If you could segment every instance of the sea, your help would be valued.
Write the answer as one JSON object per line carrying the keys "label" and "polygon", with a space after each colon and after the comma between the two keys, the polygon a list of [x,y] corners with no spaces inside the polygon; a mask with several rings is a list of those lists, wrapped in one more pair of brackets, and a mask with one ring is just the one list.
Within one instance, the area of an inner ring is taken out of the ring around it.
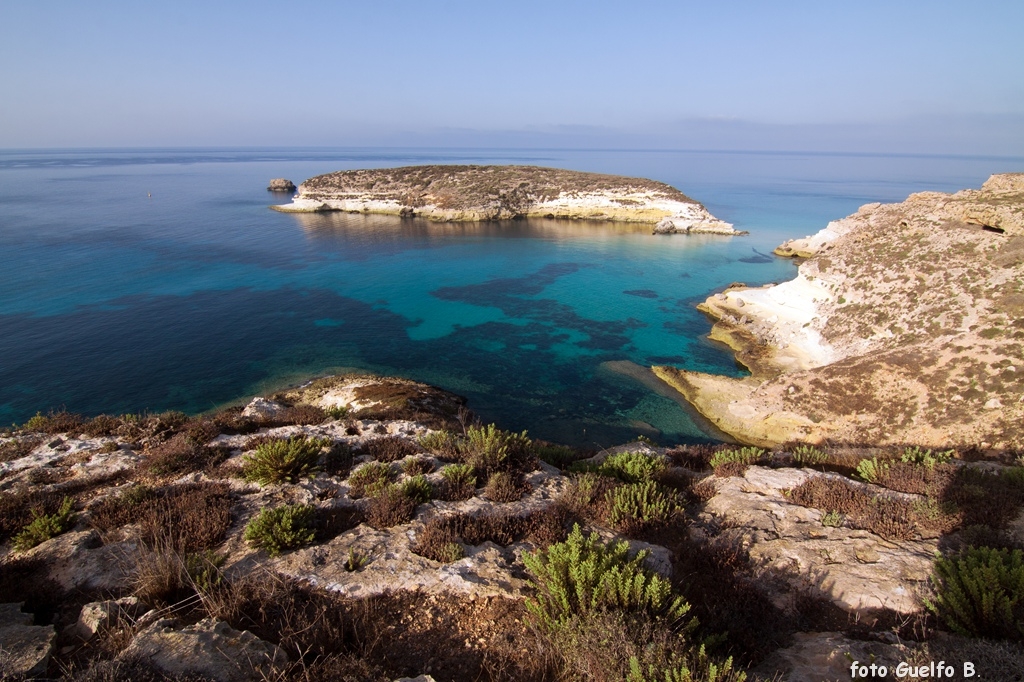
{"label": "sea", "polygon": [[[705,338],[712,323],[694,306],[735,281],[755,285],[792,279],[796,265],[771,253],[785,239],[809,235],[869,202],[899,202],[912,192],[979,187],[991,173],[1024,171],[1022,158],[821,153],[651,150],[304,148],[300,149],[62,149],[0,151],[0,424],[21,423],[36,413],[63,410],[89,415],[177,410],[197,414],[244,402],[252,396],[332,373],[358,371],[417,379],[463,395],[478,418],[538,438],[590,448],[603,448],[643,435],[662,444],[709,442],[721,437],[676,397],[652,384],[644,368],[658,364],[734,376],[745,373],[728,349]],[[550,220],[452,224],[357,214],[283,214],[267,208],[290,198],[265,190],[271,178],[303,179],[330,171],[420,164],[527,164],[650,178],[674,185],[749,236],[652,235],[648,226]]]}

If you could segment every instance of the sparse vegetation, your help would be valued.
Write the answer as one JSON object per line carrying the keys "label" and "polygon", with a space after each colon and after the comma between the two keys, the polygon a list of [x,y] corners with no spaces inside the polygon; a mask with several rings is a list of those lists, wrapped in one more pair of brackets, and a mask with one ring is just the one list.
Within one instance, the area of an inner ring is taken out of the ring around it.
{"label": "sparse vegetation", "polygon": [[813,446],[799,445],[794,448],[792,452],[793,460],[798,466],[807,467],[819,466],[828,462],[828,454],[822,450]]}
{"label": "sparse vegetation", "polygon": [[245,479],[265,485],[284,483],[296,483],[300,478],[314,476],[318,469],[317,465],[322,449],[330,444],[320,439],[312,439],[302,435],[284,440],[274,440],[260,444],[254,453],[244,458],[242,472]]}
{"label": "sparse vegetation", "polygon": [[264,550],[273,558],[285,551],[302,547],[315,539],[315,508],[310,505],[287,505],[261,510],[246,526],[243,537],[253,547]]}
{"label": "sparse vegetation", "polygon": [[765,450],[755,447],[744,447],[737,449],[718,450],[710,459],[709,463],[717,476],[729,476],[742,475],[748,466],[759,462],[765,454]]}
{"label": "sparse vegetation", "polygon": [[71,497],[65,497],[62,501],[60,506],[53,514],[35,514],[33,520],[14,537],[13,546],[17,551],[26,551],[70,529],[72,524],[74,501]]}
{"label": "sparse vegetation", "polygon": [[374,438],[366,443],[366,450],[376,461],[389,463],[397,461],[411,455],[417,454],[418,450],[414,444],[400,436],[387,436],[379,438]]}
{"label": "sparse vegetation", "polygon": [[384,463],[373,461],[364,464],[356,469],[350,476],[348,480],[349,488],[349,496],[353,499],[358,499],[389,483],[394,475],[389,465]]}

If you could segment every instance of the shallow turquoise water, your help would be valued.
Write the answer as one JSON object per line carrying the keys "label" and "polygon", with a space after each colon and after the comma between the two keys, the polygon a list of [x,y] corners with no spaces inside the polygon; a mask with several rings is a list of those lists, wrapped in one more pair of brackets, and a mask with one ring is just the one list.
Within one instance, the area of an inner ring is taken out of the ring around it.
{"label": "shallow turquoise water", "polygon": [[[667,443],[708,439],[678,404],[611,370],[607,362],[626,360],[644,366],[656,363],[730,374],[740,373],[730,353],[703,339],[710,325],[693,305],[733,280],[755,284],[791,278],[793,263],[760,257],[786,238],[809,234],[871,200],[898,201],[913,191],[979,186],[989,173],[1020,169],[1022,160],[691,152],[443,150],[95,150],[0,153],[0,422],[22,421],[37,411],[63,407],[85,413],[175,409],[199,412],[282,383],[341,368],[357,368],[421,379],[466,395],[482,418],[553,440],[603,447],[643,432]],[[751,236],[651,236],[645,228],[559,221],[529,221],[456,226],[360,215],[285,215],[266,209],[276,199],[263,189],[271,177],[303,178],[337,169],[443,163],[526,163],[651,177],[675,185]]]}

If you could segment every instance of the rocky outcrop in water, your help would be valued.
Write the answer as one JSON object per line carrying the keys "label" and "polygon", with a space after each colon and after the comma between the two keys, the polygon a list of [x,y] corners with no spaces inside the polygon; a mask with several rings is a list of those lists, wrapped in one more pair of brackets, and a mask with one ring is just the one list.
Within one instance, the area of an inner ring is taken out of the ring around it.
{"label": "rocky outcrop in water", "polygon": [[716,219],[700,204],[669,185],[651,180],[530,166],[416,166],[400,168],[344,171],[309,178],[299,186],[299,193],[292,203],[271,208],[286,212],[340,211],[388,214],[409,217],[417,216],[436,221],[474,221],[528,218],[551,218],[612,221],[652,224],[655,232],[737,234],[732,225]]}
{"label": "rocky outcrop in water", "polygon": [[735,379],[664,367],[654,369],[722,430],[743,441],[765,445],[795,441],[865,443],[913,443],[935,447],[958,445],[1007,450],[1024,447],[1024,252],[1024,174],[995,175],[980,189],[948,194],[927,191],[896,205],[866,204],[854,215],[834,222],[812,237],[785,243],[775,253],[805,258],[794,281],[756,289],[736,286],[709,298],[699,307],[717,320],[710,337],[729,344],[753,376]]}
{"label": "rocky outcrop in water", "polygon": [[294,192],[296,188],[295,184],[290,180],[283,178],[271,179],[267,189],[268,191],[277,192]]}

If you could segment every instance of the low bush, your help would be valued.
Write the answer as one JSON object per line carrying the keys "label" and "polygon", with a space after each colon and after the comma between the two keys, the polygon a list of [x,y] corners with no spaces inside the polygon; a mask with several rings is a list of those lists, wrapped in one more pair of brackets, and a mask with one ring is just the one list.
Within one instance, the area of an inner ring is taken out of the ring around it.
{"label": "low bush", "polygon": [[877,484],[887,476],[890,462],[886,460],[880,460],[876,457],[869,459],[864,459],[859,462],[857,466],[857,474],[860,479],[866,482]]}
{"label": "low bush", "polygon": [[322,470],[329,475],[342,477],[347,476],[352,466],[354,459],[354,455],[351,446],[342,441],[332,443],[323,458]]}
{"label": "low bush", "polygon": [[27,525],[15,536],[12,544],[15,550],[25,551],[69,530],[72,526],[74,500],[69,497],[64,497],[59,508],[52,514],[35,514],[31,522]]}
{"label": "low bush", "polygon": [[133,484],[115,494],[107,495],[89,510],[89,522],[92,526],[101,531],[109,531],[139,520],[142,508],[152,501],[156,499],[157,495],[153,488],[140,484]]}
{"label": "low bush", "polygon": [[430,459],[419,457],[410,458],[403,462],[402,469],[405,474],[412,476],[431,473],[434,468],[434,464]]}
{"label": "low bush", "polygon": [[328,413],[321,408],[313,405],[305,404],[298,404],[286,408],[278,418],[274,420],[285,424],[300,425],[318,425],[328,420]]}
{"label": "low bush", "polygon": [[26,456],[36,447],[42,443],[44,439],[37,437],[24,437],[8,440],[0,443],[0,462],[6,462],[15,460]]}
{"label": "low bush", "polygon": [[[642,551],[630,558],[626,541],[602,544],[595,534],[584,535],[577,523],[564,542],[556,543],[545,549],[522,556],[537,593],[526,601],[526,607],[542,627],[548,630],[556,630],[575,616],[606,609],[641,612],[650,617],[662,617],[669,621],[677,621],[685,617],[691,607],[683,598],[673,593],[670,582],[643,567],[643,563],[650,552]],[[696,622],[691,619],[688,627],[696,627]]]}
{"label": "low bush", "polygon": [[413,500],[418,504],[429,502],[434,497],[433,488],[423,475],[417,475],[406,479],[400,485],[401,492],[407,497]]}
{"label": "low bush", "polygon": [[446,500],[453,501],[469,499],[474,496],[477,479],[472,466],[467,464],[452,464],[441,469],[441,475],[444,481],[444,485],[439,497]]}
{"label": "low bush", "polygon": [[388,463],[403,459],[408,456],[417,454],[419,450],[415,444],[400,436],[393,435],[372,439],[366,442],[365,447],[367,451],[375,460]]}
{"label": "low bush", "polygon": [[504,503],[518,501],[530,489],[529,485],[522,480],[521,474],[500,471],[492,474],[485,487],[484,496],[493,502]]}
{"label": "low bush", "polygon": [[499,429],[493,424],[486,426],[471,426],[467,429],[465,442],[463,448],[465,461],[473,467],[481,478],[486,478],[496,471],[524,472],[532,468],[535,458],[531,441],[527,436],[527,432],[515,433]]}
{"label": "low bush", "polygon": [[429,520],[418,534],[411,548],[414,553],[440,563],[451,563],[460,559],[465,555],[463,548],[449,524],[445,522],[443,518],[436,517]]}
{"label": "low bush", "polygon": [[763,449],[752,447],[743,447],[739,449],[719,450],[708,460],[716,475],[721,477],[741,475],[749,465],[759,462],[766,453]]}
{"label": "low bush", "polygon": [[799,445],[793,448],[792,454],[794,463],[802,467],[811,467],[820,466],[826,464],[829,458],[827,453],[813,446]]}
{"label": "low bush", "polygon": [[272,557],[280,555],[283,551],[296,549],[312,542],[315,538],[315,525],[316,511],[313,506],[297,504],[264,509],[251,519],[244,530],[243,537],[251,546],[264,550]]}
{"label": "low bush", "polygon": [[366,517],[369,524],[378,529],[387,528],[409,522],[414,518],[417,501],[408,495],[401,485],[385,484],[374,491],[366,512]]}
{"label": "low bush", "polygon": [[389,483],[394,476],[389,465],[384,463],[373,461],[364,464],[358,468],[348,478],[349,492],[349,498],[358,499],[379,488]]}
{"label": "low bush", "polygon": [[665,472],[667,465],[665,460],[658,456],[653,456],[640,452],[622,452],[609,456],[598,466],[596,473],[615,478],[625,483],[637,483],[654,479]]}
{"label": "low bush", "polygon": [[570,513],[588,520],[603,521],[608,511],[607,506],[608,494],[621,484],[614,479],[589,472],[573,476],[568,487],[558,500]]}
{"label": "low bush", "polygon": [[138,519],[141,523],[143,540],[153,546],[163,543],[183,554],[212,548],[222,542],[231,523],[229,486],[221,483],[199,483],[169,486],[157,491],[155,497],[146,496],[142,490],[136,496],[143,499],[133,507],[138,513]]}
{"label": "low bush", "polygon": [[83,418],[79,415],[62,410],[57,412],[52,411],[46,416],[38,413],[21,426],[21,430],[28,432],[39,432],[53,435],[61,433],[75,434],[70,433],[79,430],[83,423]]}
{"label": "low bush", "polygon": [[533,445],[536,456],[541,460],[555,467],[562,468],[574,462],[587,456],[587,454],[568,446],[556,444],[545,441],[534,441]]}
{"label": "low bush", "polygon": [[146,457],[140,466],[146,472],[155,476],[169,476],[200,471],[215,466],[227,458],[228,452],[219,448],[211,448],[184,433],[176,433],[168,440],[155,446],[146,453]]}
{"label": "low bush", "polygon": [[676,495],[653,481],[647,480],[642,482],[623,485],[608,491],[606,495],[609,522],[616,528],[628,534],[636,534],[667,524],[680,508]]}
{"label": "low bush", "polygon": [[970,547],[958,556],[938,559],[935,564],[933,579],[936,592],[935,600],[926,601],[926,606],[933,612],[953,631],[966,636],[1016,640],[1024,640],[1024,554],[1019,550],[996,549],[985,547]]}
{"label": "low bush", "polygon": [[711,459],[719,448],[718,446],[707,444],[695,444],[678,446],[667,451],[666,455],[675,465],[696,471],[702,471],[709,468]]}
{"label": "low bush", "polygon": [[419,438],[418,444],[426,450],[436,455],[441,459],[449,461],[461,459],[460,443],[457,436],[451,432],[446,430],[441,430],[429,433]]}
{"label": "low bush", "polygon": [[0,543],[21,530],[35,518],[39,516],[56,514],[63,503],[63,496],[55,492],[34,488],[11,492],[6,491],[0,494]]}
{"label": "low bush", "polygon": [[220,569],[227,557],[210,551],[184,553],[169,544],[162,542],[144,549],[139,556],[132,578],[133,594],[148,605],[155,608],[174,607],[186,609],[198,605],[197,595],[205,596],[222,585],[223,577]]}
{"label": "low bush", "polygon": [[264,485],[283,483],[295,483],[303,477],[312,477],[318,470],[317,466],[321,451],[329,444],[320,439],[297,436],[284,440],[275,440],[260,444],[254,453],[243,458],[242,472],[245,479]]}
{"label": "low bush", "polygon": [[924,450],[918,447],[909,447],[905,449],[900,458],[901,462],[930,468],[950,462],[955,453],[955,450],[942,451],[934,452],[930,449]]}

